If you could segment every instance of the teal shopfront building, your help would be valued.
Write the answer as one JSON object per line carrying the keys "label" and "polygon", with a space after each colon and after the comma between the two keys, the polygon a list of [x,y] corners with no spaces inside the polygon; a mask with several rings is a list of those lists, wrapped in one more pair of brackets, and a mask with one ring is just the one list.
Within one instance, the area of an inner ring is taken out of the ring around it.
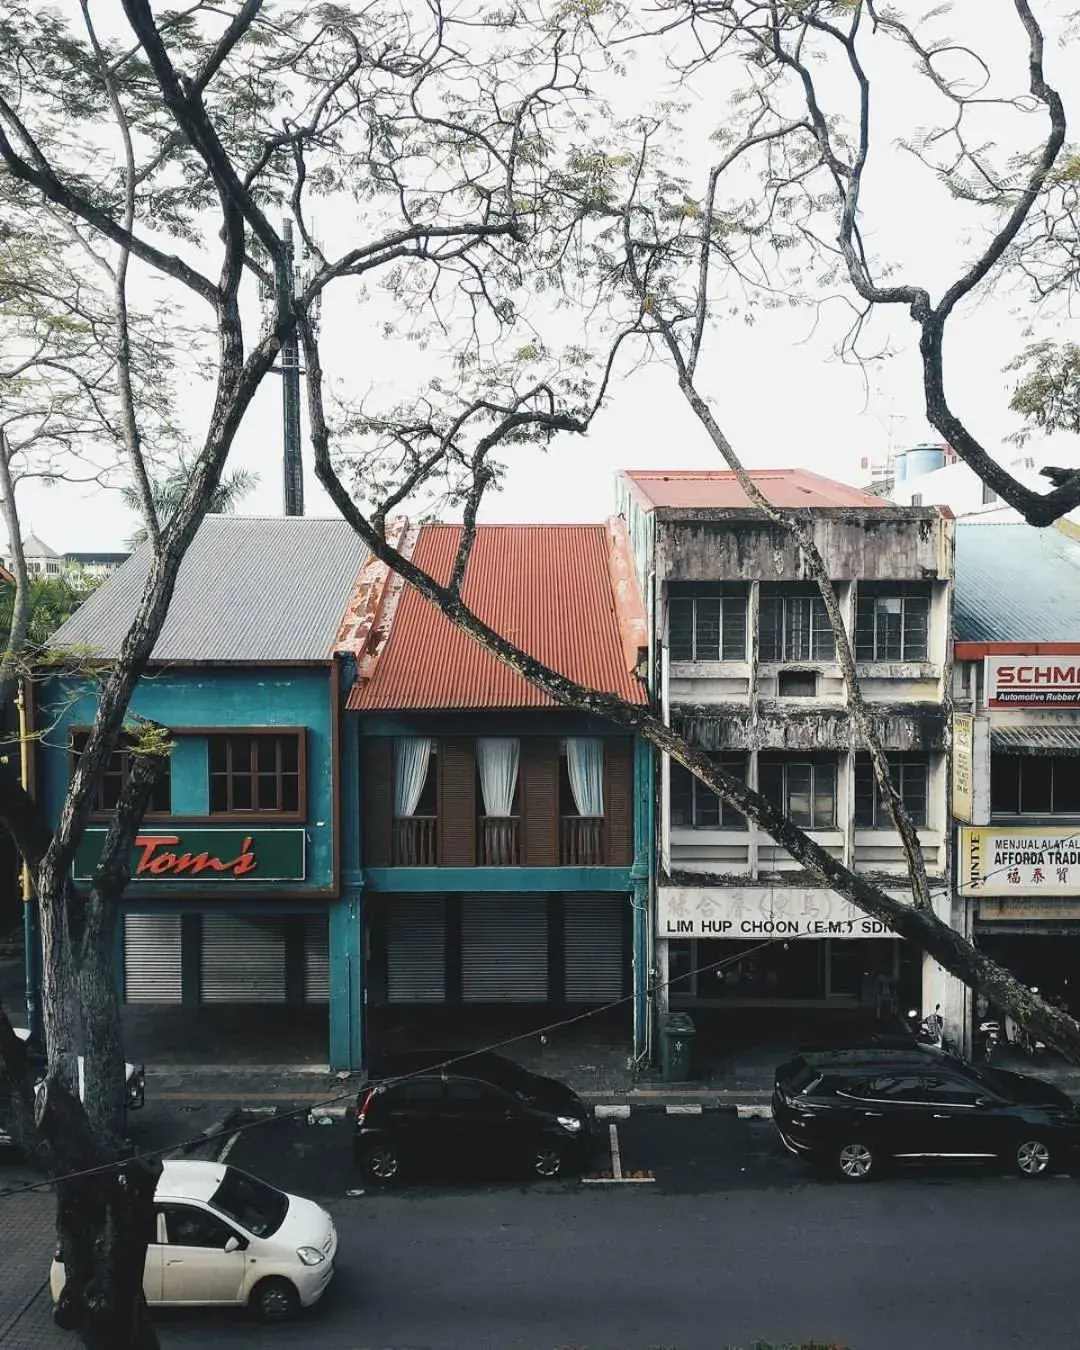
{"label": "teal shopfront building", "polygon": [[[135,843],[116,955],[117,980],[127,1007],[175,1013],[187,1008],[216,1008],[214,1058],[230,1063],[230,1009],[242,1008],[269,1031],[303,1017],[307,1026],[324,1024],[325,1060],[337,1070],[361,1065],[362,909],[358,849],[358,771],[354,750],[341,738],[342,666],[333,653],[340,624],[363,560],[363,549],[344,522],[297,518],[255,519],[216,517],[206,520],[188,553],[151,667],[136,688],[129,714],[168,726],[175,742],[167,774],[159,782]],[[37,725],[50,727],[38,750],[38,793],[56,818],[76,755],[96,710],[94,687],[79,675],[57,673],[39,688]],[[55,644],[115,656],[145,580],[145,560],[138,553],[101,587],[57,635]],[[76,883],[88,879],[127,769],[127,750],[115,753],[72,872]]]}

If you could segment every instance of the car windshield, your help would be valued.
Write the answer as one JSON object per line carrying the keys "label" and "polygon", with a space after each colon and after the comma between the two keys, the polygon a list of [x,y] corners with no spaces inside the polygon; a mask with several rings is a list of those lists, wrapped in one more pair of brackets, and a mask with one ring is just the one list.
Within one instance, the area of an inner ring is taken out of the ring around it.
{"label": "car windshield", "polygon": [[268,1237],[278,1230],[285,1218],[289,1202],[285,1194],[242,1171],[228,1166],[221,1183],[209,1202],[210,1206],[256,1237]]}

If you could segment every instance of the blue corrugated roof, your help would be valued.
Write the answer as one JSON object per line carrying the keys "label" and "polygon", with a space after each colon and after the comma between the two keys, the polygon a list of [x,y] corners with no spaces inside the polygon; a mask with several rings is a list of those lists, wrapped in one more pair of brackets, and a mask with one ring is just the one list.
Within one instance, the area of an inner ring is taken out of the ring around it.
{"label": "blue corrugated roof", "polygon": [[1041,529],[1022,523],[982,523],[959,520],[956,529],[955,636],[958,641],[993,642],[1080,642],[1080,543],[1055,526]]}

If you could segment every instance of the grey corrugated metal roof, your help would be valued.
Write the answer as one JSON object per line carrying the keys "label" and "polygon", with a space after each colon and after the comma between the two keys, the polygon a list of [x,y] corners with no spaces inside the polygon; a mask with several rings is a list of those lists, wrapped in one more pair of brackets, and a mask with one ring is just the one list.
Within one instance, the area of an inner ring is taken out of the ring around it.
{"label": "grey corrugated metal roof", "polygon": [[[328,659],[366,550],[345,521],[299,517],[266,518],[210,516],[203,522],[181,566],[170,610],[151,659],[163,662],[236,662],[315,661]],[[54,636],[51,645],[89,647],[107,659],[117,656],[150,570],[148,550],[141,548],[104,582]]]}
{"label": "grey corrugated metal roof", "polygon": [[1080,755],[1080,728],[1064,725],[1035,725],[1031,726],[1001,726],[991,728],[991,746],[994,751],[1047,755],[1058,754]]}
{"label": "grey corrugated metal roof", "polygon": [[1080,642],[1080,544],[1055,526],[1040,530],[1024,523],[987,523],[959,520],[956,529],[955,636],[958,641],[995,642]]}

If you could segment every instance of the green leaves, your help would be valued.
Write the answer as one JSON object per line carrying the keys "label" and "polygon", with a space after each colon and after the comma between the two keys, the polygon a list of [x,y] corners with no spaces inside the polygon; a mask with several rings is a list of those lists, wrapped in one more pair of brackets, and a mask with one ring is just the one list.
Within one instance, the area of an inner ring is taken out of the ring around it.
{"label": "green leaves", "polygon": [[1047,434],[1064,431],[1080,436],[1080,347],[1070,341],[1058,345],[1049,339],[1028,345],[1005,369],[1026,372],[1015,388],[1009,404],[1010,409],[1024,418],[1025,427],[1008,438],[1021,446],[1036,430]]}

